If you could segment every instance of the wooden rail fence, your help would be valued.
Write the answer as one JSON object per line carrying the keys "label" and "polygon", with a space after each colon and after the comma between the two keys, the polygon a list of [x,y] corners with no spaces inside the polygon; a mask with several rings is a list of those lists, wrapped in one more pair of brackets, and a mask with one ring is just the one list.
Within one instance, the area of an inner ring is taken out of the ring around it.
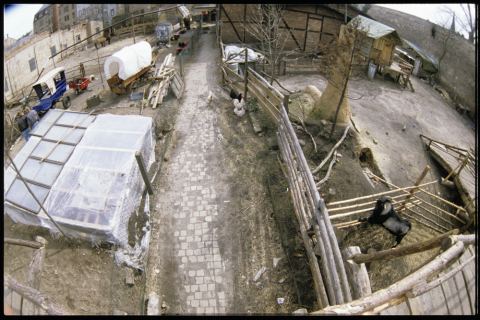
{"label": "wooden rail fence", "polygon": [[324,308],[330,305],[342,304],[352,300],[351,292],[345,269],[344,263],[326,206],[318,191],[314,181],[312,173],[308,165],[291,122],[288,116],[288,96],[281,93],[251,67],[244,68],[244,76],[238,74],[230,68],[224,56],[223,46],[220,42],[220,49],[224,58],[222,62],[223,81],[238,92],[244,92],[246,86],[249,97],[255,97],[262,109],[268,113],[277,124],[277,137],[282,160],[282,169],[288,181],[290,191],[294,206],[294,212],[299,225],[302,238],[313,278],[317,302],[320,308]]}

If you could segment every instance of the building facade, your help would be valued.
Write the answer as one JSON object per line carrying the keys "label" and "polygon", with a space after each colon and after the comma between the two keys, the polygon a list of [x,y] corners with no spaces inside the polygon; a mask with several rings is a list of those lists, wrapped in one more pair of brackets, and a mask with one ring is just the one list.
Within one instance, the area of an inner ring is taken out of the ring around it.
{"label": "building facade", "polygon": [[34,19],[34,34],[38,34],[42,32],[47,31],[52,33],[59,30],[59,4],[49,4],[41,7],[39,11],[35,14]]}
{"label": "building facade", "polygon": [[71,3],[67,3],[69,4],[60,4],[59,9],[59,28],[62,30],[69,29],[74,25],[75,25],[77,21],[76,10],[76,6],[78,5]]}

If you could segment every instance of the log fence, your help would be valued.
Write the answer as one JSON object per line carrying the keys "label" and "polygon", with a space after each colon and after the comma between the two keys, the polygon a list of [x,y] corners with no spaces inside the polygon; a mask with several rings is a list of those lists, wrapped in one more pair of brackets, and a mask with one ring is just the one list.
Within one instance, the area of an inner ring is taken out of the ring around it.
{"label": "log fence", "polygon": [[[250,97],[254,97],[262,108],[277,125],[277,136],[282,162],[282,169],[288,181],[294,208],[294,212],[297,220],[311,270],[318,305],[322,308],[329,306],[348,302],[352,300],[350,285],[347,277],[344,263],[325,203],[319,193],[318,188],[315,184],[311,170],[304,155],[293,127],[288,115],[288,97],[275,88],[253,68],[247,66],[243,76],[232,70],[224,56],[221,67],[224,82],[238,92],[243,92],[246,85]],[[223,55],[223,44],[219,43]]]}

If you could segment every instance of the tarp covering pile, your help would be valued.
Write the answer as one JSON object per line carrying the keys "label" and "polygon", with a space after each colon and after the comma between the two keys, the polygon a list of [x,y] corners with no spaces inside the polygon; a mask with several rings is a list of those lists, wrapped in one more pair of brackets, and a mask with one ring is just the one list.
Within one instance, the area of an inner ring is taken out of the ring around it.
{"label": "tarp covering pile", "polygon": [[137,43],[123,48],[106,59],[104,65],[104,72],[107,79],[109,79],[118,74],[119,79],[125,80],[134,75],[152,63],[152,49],[149,43],[145,41],[141,41]]}
{"label": "tarp covering pile", "polygon": [[[224,61],[228,61],[228,63],[244,63],[245,61],[245,48],[234,45],[226,45],[224,49]],[[259,61],[263,59],[263,55],[248,48],[247,51],[247,56],[248,62],[250,62]]]}
{"label": "tarp covering pile", "polygon": [[[15,164],[45,209],[68,235],[97,242],[105,241],[125,246],[128,242],[128,221],[140,202],[144,184],[135,156],[137,150],[142,154],[147,170],[155,160],[154,154],[153,123],[151,118],[133,115],[120,116],[108,114],[93,116],[82,113],[60,111],[51,109],[34,129],[32,136],[14,159]],[[29,225],[42,226],[56,232],[58,231],[28,191],[11,166],[5,172],[4,212],[15,222]]]}

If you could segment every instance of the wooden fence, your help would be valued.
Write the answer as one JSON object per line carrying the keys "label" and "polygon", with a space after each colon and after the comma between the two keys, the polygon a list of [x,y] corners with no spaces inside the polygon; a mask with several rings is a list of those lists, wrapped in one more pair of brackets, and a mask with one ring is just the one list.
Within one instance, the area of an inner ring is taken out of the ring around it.
{"label": "wooden fence", "polygon": [[[314,283],[314,288],[318,305],[322,308],[329,306],[348,302],[352,300],[350,289],[343,260],[341,255],[336,236],[333,230],[325,204],[318,191],[314,181],[312,173],[308,165],[291,122],[288,116],[288,96],[282,94],[252,68],[245,68],[243,77],[230,68],[224,59],[222,66],[223,80],[232,88],[240,92],[244,92],[256,98],[262,109],[268,113],[277,124],[277,135],[281,156],[283,161],[282,168],[288,181],[292,199],[294,204],[294,210],[300,229],[301,236],[305,247]],[[223,58],[223,44],[220,43]]]}

